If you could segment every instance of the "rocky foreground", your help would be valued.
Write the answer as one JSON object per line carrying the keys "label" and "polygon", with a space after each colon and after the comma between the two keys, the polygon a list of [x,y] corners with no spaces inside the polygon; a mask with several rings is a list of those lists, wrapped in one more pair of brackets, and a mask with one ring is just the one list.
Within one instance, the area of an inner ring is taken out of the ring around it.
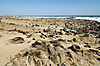
{"label": "rocky foreground", "polygon": [[23,17],[15,17],[11,16],[9,17],[0,17],[0,38],[4,38],[2,37],[6,34],[5,33],[10,36],[5,40],[9,44],[5,44],[9,46],[8,47],[13,45],[17,46],[16,49],[19,46],[29,45],[25,48],[22,50],[21,50],[8,61],[5,64],[5,66],[100,66],[100,23],[95,21],[84,20],[71,18],[41,18]]}

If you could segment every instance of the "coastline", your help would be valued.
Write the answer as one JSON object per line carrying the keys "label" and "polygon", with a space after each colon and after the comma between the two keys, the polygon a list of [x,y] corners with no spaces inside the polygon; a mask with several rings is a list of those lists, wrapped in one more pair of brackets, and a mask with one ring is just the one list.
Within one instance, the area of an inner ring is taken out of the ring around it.
{"label": "coastline", "polygon": [[[71,18],[78,19],[91,20],[100,22],[100,16],[99,15],[95,16],[97,15],[76,15],[78,16],[72,15],[68,15],[70,16],[66,15],[61,15],[63,16],[59,15],[58,16],[56,15],[36,15],[38,16],[32,15],[34,16],[30,15],[24,15],[22,16],[11,16],[12,17],[17,17],[30,18]],[[6,17],[4,16],[0,16],[1,17]],[[7,17],[11,17],[9,16],[7,16]]]}
{"label": "coastline", "polygon": [[75,19],[81,19],[92,20],[100,22],[100,17],[75,17]]}

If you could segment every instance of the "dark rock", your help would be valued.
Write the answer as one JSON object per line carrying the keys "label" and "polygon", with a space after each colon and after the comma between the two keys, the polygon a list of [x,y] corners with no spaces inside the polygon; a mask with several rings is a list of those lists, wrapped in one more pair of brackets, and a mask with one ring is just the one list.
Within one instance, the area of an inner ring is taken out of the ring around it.
{"label": "dark rock", "polygon": [[41,45],[41,43],[37,41],[31,45],[33,46],[31,47],[36,47],[36,45]]}
{"label": "dark rock", "polygon": [[50,43],[58,43],[58,41],[57,40],[54,40],[50,41]]}
{"label": "dark rock", "polygon": [[68,42],[72,42],[72,40],[67,40]]}
{"label": "dark rock", "polygon": [[59,35],[63,35],[63,33],[62,32],[58,32]]}
{"label": "dark rock", "polygon": [[100,56],[100,52],[95,53],[99,56]]}
{"label": "dark rock", "polygon": [[11,25],[16,25],[13,23],[8,23]]}
{"label": "dark rock", "polygon": [[90,43],[84,43],[88,45]]}
{"label": "dark rock", "polygon": [[51,30],[49,29],[43,29],[43,32],[49,32]]}
{"label": "dark rock", "polygon": [[66,52],[67,53],[65,54],[71,58],[73,58],[70,52],[68,52],[70,51]]}
{"label": "dark rock", "polygon": [[48,35],[48,37],[52,37],[52,39],[54,35]]}
{"label": "dark rock", "polygon": [[46,37],[47,37],[45,34],[41,33],[41,35],[42,35]]}
{"label": "dark rock", "polygon": [[97,58],[98,61],[100,61],[100,58]]}
{"label": "dark rock", "polygon": [[94,49],[89,49],[89,51],[97,53],[99,51]]}
{"label": "dark rock", "polygon": [[73,41],[76,42],[76,38],[73,38]]}
{"label": "dark rock", "polygon": [[86,45],[83,47],[91,48],[91,46],[90,45]]}
{"label": "dark rock", "polygon": [[25,35],[28,33],[20,30],[17,30],[18,33],[21,33]]}
{"label": "dark rock", "polygon": [[24,39],[21,37],[16,37],[12,39],[11,38],[11,42],[15,44],[20,44],[24,42]]}
{"label": "dark rock", "polygon": [[67,40],[61,39],[56,40],[59,41],[65,42]]}
{"label": "dark rock", "polygon": [[34,40],[35,40],[35,38],[31,39]]}
{"label": "dark rock", "polygon": [[22,55],[25,56],[26,56],[30,53],[28,52],[26,52]]}
{"label": "dark rock", "polygon": [[71,50],[77,52],[75,51],[80,51],[80,47],[77,45],[76,44],[72,45],[71,47],[69,47]]}
{"label": "dark rock", "polygon": [[99,49],[100,51],[100,47],[99,47],[97,48],[95,49]]}
{"label": "dark rock", "polygon": [[37,27],[39,27],[39,25],[37,24],[34,25]]}

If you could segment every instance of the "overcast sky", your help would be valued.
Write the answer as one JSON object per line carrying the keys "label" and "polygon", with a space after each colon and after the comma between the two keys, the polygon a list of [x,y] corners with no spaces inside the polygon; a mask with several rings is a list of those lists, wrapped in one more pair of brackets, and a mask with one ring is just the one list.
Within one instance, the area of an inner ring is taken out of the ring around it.
{"label": "overcast sky", "polygon": [[100,0],[0,0],[0,15],[77,15],[75,14],[80,15],[80,14],[83,15],[100,15]]}

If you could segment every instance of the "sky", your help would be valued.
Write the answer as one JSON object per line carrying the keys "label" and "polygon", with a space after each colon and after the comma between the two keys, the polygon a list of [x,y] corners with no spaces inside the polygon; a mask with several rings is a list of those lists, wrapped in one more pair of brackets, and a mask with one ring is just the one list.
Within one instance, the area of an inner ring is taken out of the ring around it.
{"label": "sky", "polygon": [[100,15],[100,0],[0,0],[0,15]]}

